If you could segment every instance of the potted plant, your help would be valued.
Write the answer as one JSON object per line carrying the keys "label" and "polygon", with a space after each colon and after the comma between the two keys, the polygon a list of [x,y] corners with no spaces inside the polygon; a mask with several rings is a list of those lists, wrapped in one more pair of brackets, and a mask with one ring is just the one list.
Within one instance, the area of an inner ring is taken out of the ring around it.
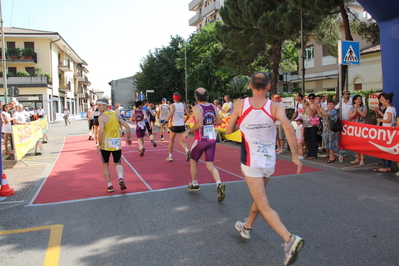
{"label": "potted plant", "polygon": [[34,55],[35,54],[34,49],[30,48],[26,48],[22,50],[22,53],[23,59],[32,59]]}
{"label": "potted plant", "polygon": [[19,59],[21,55],[21,49],[19,48],[8,48],[7,51],[7,55],[12,59]]}

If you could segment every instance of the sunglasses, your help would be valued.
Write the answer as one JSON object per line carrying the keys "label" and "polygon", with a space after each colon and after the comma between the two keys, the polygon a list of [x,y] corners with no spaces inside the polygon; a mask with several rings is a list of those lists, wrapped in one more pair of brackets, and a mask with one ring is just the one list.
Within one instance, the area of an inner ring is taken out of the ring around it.
{"label": "sunglasses", "polygon": [[282,99],[280,97],[276,97],[273,99]]}
{"label": "sunglasses", "polygon": [[315,98],[309,98],[307,99],[312,99],[313,100]]}

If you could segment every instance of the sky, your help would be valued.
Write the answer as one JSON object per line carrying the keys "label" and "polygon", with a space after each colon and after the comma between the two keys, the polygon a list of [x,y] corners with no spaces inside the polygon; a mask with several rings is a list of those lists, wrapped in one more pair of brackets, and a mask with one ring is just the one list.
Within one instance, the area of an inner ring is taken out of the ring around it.
{"label": "sky", "polygon": [[47,31],[58,32],[79,56],[88,64],[87,68],[89,72],[88,77],[91,83],[91,88],[104,91],[106,95],[110,96],[110,88],[108,82],[133,75],[140,70],[140,62],[150,51],[163,46],[168,46],[172,36],[178,35],[186,39],[195,31],[195,27],[188,26],[189,19],[194,16],[196,12],[188,11],[189,0],[51,0],[0,0],[1,4],[4,27],[15,27]]}

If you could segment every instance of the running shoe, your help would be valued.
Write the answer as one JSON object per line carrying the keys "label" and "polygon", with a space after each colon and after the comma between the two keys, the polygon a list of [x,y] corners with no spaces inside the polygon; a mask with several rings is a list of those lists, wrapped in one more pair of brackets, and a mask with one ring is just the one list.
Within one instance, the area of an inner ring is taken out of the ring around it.
{"label": "running shoe", "polygon": [[106,189],[107,191],[111,193],[112,192],[114,192],[113,186],[108,186]]}
{"label": "running shoe", "polygon": [[250,234],[252,230],[252,229],[245,228],[245,223],[247,220],[247,218],[246,217],[245,222],[238,221],[235,223],[235,227],[237,231],[239,231],[242,237],[242,238],[246,239],[250,239]]}
{"label": "running shoe", "polygon": [[155,141],[153,140],[151,140],[153,147],[157,147],[157,145]]}
{"label": "running shoe", "polygon": [[217,190],[218,194],[217,198],[219,202],[223,201],[225,198],[225,185],[220,183],[217,187]]}
{"label": "running shoe", "polygon": [[281,149],[277,152],[275,153],[279,155],[284,153],[284,149]]}
{"label": "running shoe", "polygon": [[93,137],[89,136],[88,140],[91,140],[92,138]]}
{"label": "running shoe", "polygon": [[173,158],[172,157],[168,157],[166,160],[169,162],[172,162],[173,160]]}
{"label": "running shoe", "polygon": [[304,240],[298,236],[292,234],[288,243],[283,244],[285,251],[285,256],[284,265],[287,266],[293,264],[297,259],[299,251],[301,250],[304,244]]}
{"label": "running shoe", "polygon": [[159,139],[162,141],[164,141],[164,138]]}
{"label": "running shoe", "polygon": [[140,151],[140,157],[143,157],[144,156],[145,148],[142,148]]}
{"label": "running shoe", "polygon": [[120,189],[123,190],[127,189],[126,185],[125,184],[124,179],[120,178],[119,177],[119,181]]}
{"label": "running shoe", "polygon": [[186,152],[186,161],[190,161],[190,152],[188,149]]}
{"label": "running shoe", "polygon": [[298,156],[299,161],[300,160],[304,160],[304,157],[302,156]]}
{"label": "running shoe", "polygon": [[194,185],[192,184],[194,183],[189,183],[188,188],[189,191],[199,191],[200,190],[200,186],[198,184]]}
{"label": "running shoe", "polygon": [[399,176],[399,170],[395,175],[395,176]]}

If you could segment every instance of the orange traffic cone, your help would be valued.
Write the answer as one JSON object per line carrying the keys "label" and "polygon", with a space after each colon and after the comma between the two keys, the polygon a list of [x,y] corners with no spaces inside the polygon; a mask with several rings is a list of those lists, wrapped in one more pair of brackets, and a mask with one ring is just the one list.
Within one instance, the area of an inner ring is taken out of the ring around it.
{"label": "orange traffic cone", "polygon": [[10,188],[8,184],[8,183],[5,172],[4,174],[3,172],[1,182],[0,196],[5,197],[11,196],[15,194],[15,193],[14,189]]}

